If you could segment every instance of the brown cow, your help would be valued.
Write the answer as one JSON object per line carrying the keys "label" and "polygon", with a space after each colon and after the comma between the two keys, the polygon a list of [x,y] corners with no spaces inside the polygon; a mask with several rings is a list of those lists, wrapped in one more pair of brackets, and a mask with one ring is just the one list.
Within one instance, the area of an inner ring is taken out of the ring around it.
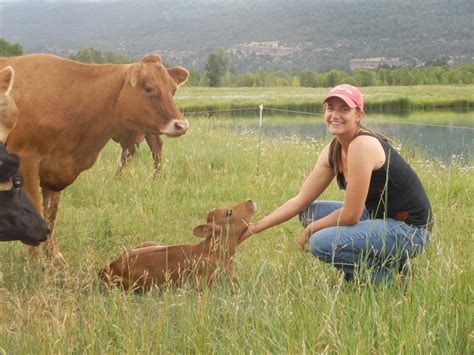
{"label": "brown cow", "polygon": [[155,177],[160,168],[161,162],[162,148],[163,142],[159,135],[153,134],[143,134],[128,130],[124,130],[114,137],[113,140],[121,145],[122,150],[121,155],[121,160],[120,165],[116,172],[116,177],[118,178],[122,176],[125,167],[135,153],[136,149],[143,140],[146,140],[152,154],[154,165],[153,174]]}
{"label": "brown cow", "polygon": [[[59,192],[74,182],[80,173],[93,165],[102,149],[109,140],[125,128],[149,134],[163,134],[171,136],[179,136],[186,133],[189,126],[176,105],[173,97],[178,86],[187,80],[189,73],[182,67],[165,68],[158,55],[147,55],[138,63],[120,65],[110,64],[85,64],[46,54],[34,54],[17,57],[0,58],[0,68],[12,66],[16,73],[12,94],[20,113],[17,124],[6,141],[10,152],[19,155],[21,159],[21,171],[25,180],[25,190],[38,210],[42,210],[39,189],[41,185],[43,196],[44,215],[53,232],[59,200]],[[54,235],[46,242],[48,255],[57,255]],[[30,254],[36,254],[37,250],[33,247]]]}
{"label": "brown cow", "polygon": [[256,210],[256,206],[250,199],[230,208],[219,208],[208,213],[207,223],[194,227],[193,234],[206,239],[195,245],[186,244],[182,245],[162,246],[150,241],[142,244],[122,254],[108,266],[100,271],[99,275],[107,285],[118,284],[127,290],[148,290],[155,285],[171,284],[173,283],[181,285],[191,278],[200,286],[212,286],[220,270],[224,273],[235,283],[236,281],[234,274],[234,258],[240,236],[247,227],[250,220]]}

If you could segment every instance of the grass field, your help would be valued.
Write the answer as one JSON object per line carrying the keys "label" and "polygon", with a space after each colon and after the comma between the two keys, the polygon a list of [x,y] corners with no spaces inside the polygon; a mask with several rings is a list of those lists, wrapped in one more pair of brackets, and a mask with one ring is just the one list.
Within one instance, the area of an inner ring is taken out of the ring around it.
{"label": "grass field", "polygon": [[[182,109],[187,112],[209,110],[230,109],[252,107],[256,107],[260,104],[270,107],[284,109],[291,109],[312,112],[321,112],[321,103],[328,90],[327,88],[280,87],[276,88],[213,88],[189,87],[185,86],[178,91],[177,101]],[[367,111],[422,109],[445,108],[474,108],[474,85],[453,86],[444,85],[442,86],[423,86],[401,87],[396,86],[384,87],[367,87],[361,88],[364,98]]]}
{"label": "grass field", "polygon": [[[119,145],[109,144],[94,167],[63,192],[57,227],[58,245],[68,263],[66,267],[58,268],[46,262],[39,266],[29,266],[25,261],[25,248],[19,243],[0,244],[0,353],[15,354],[86,353],[121,353],[232,354],[250,353],[425,354],[468,354],[474,352],[473,297],[474,274],[472,254],[474,202],[472,164],[464,166],[442,164],[406,147],[402,151],[424,182],[437,220],[432,242],[426,253],[415,259],[416,273],[405,289],[398,284],[392,287],[344,285],[334,269],[297,250],[295,240],[302,229],[295,219],[249,239],[238,249],[236,273],[240,281],[240,288],[232,293],[228,284],[223,282],[213,289],[198,292],[188,287],[152,292],[142,295],[127,294],[117,289],[105,293],[96,276],[98,270],[123,250],[146,240],[169,244],[197,242],[191,229],[202,222],[210,209],[234,204],[251,197],[259,206],[256,218],[262,217],[295,193],[312,167],[324,141],[274,140],[262,137],[259,155],[258,134],[251,131],[231,132],[216,119],[191,119],[191,131],[180,139],[165,139],[163,168],[159,179],[152,179],[152,161],[144,144],[120,181],[114,180],[119,154]],[[322,199],[342,199],[341,194],[333,184]]]}

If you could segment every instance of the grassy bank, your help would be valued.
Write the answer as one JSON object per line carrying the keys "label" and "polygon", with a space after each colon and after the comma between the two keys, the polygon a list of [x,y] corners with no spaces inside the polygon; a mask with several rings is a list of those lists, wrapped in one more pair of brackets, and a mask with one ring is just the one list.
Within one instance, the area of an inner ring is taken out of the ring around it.
{"label": "grassy bank", "polygon": [[[263,136],[258,156],[258,134],[250,131],[232,133],[212,119],[191,119],[192,131],[180,139],[166,139],[164,146],[165,161],[160,179],[152,180],[151,159],[147,148],[143,145],[120,182],[113,178],[118,162],[119,146],[113,143],[108,145],[93,169],[84,173],[63,194],[57,228],[59,248],[70,265],[59,269],[45,263],[43,267],[28,267],[24,260],[26,250],[18,243],[0,244],[0,351],[8,354],[91,353],[257,353],[408,353],[458,354],[472,352],[474,339],[472,310],[474,274],[471,252],[474,209],[472,175],[472,167],[445,166],[404,147],[403,153],[413,165],[427,188],[437,220],[432,243],[427,252],[415,260],[416,274],[405,291],[399,287],[381,288],[363,287],[359,285],[344,286],[333,268],[297,251],[295,240],[302,228],[295,219],[246,241],[238,250],[236,271],[241,288],[232,294],[226,283],[200,293],[190,289],[158,291],[139,296],[127,294],[117,290],[107,293],[102,290],[96,276],[96,271],[123,250],[146,240],[169,244],[196,241],[191,228],[203,222],[208,210],[252,198],[260,206],[256,218],[263,216],[295,193],[315,162],[317,152],[325,141],[270,140]],[[341,194],[333,184],[322,198],[341,199]]]}
{"label": "grassy bank", "polygon": [[[257,107],[260,103],[273,108],[311,112],[320,112],[322,101],[329,89],[321,88],[282,87],[274,88],[203,88],[199,87],[189,88],[185,86],[177,92],[177,100],[181,108],[186,112],[223,110],[253,107]],[[365,100],[367,111],[397,111],[404,110],[445,108],[460,109],[474,109],[474,86],[470,85],[458,86],[447,86],[379,87],[370,87],[362,88]]]}

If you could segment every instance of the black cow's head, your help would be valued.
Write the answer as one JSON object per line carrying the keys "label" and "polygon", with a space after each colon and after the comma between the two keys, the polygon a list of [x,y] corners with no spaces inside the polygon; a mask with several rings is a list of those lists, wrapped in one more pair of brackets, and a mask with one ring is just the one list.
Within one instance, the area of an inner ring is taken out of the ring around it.
{"label": "black cow's head", "polygon": [[22,190],[23,181],[18,172],[19,166],[19,158],[13,154],[8,154],[3,143],[0,141],[0,241],[11,241],[18,240],[29,245],[37,245],[48,238],[50,231],[45,221],[40,217],[32,203]]}

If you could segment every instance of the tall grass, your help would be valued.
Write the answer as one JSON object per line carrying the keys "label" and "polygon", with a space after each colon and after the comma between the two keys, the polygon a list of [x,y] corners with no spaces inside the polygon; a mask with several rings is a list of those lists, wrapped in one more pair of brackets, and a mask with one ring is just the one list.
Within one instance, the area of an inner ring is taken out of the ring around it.
{"label": "tall grass", "polygon": [[[80,176],[78,180],[63,193],[57,227],[58,245],[69,265],[59,268],[45,261],[39,267],[25,263],[25,249],[18,243],[0,244],[0,351],[8,354],[47,353],[306,353],[422,353],[457,354],[473,352],[473,297],[474,273],[472,261],[473,199],[472,165],[462,167],[455,163],[443,165],[405,147],[403,153],[412,164],[424,183],[432,202],[437,221],[432,243],[426,253],[415,259],[416,273],[405,288],[399,286],[378,288],[344,284],[334,269],[297,250],[295,240],[302,229],[295,219],[249,239],[238,249],[236,273],[240,281],[240,288],[234,292],[225,281],[212,289],[198,292],[188,287],[134,295],[115,290],[104,292],[96,278],[97,271],[124,249],[150,239],[163,243],[193,243],[192,227],[203,222],[210,209],[252,198],[260,206],[256,218],[263,216],[295,193],[314,164],[323,141],[301,141],[295,138],[271,140],[262,136],[259,175],[256,175],[258,133],[246,130],[231,132],[221,121],[201,118],[191,121],[192,131],[180,139],[165,139],[163,171],[157,180],[153,180],[151,156],[144,145],[119,181],[113,179],[118,162],[119,145],[109,144],[94,167]],[[333,184],[322,198],[341,199],[341,194]]]}

